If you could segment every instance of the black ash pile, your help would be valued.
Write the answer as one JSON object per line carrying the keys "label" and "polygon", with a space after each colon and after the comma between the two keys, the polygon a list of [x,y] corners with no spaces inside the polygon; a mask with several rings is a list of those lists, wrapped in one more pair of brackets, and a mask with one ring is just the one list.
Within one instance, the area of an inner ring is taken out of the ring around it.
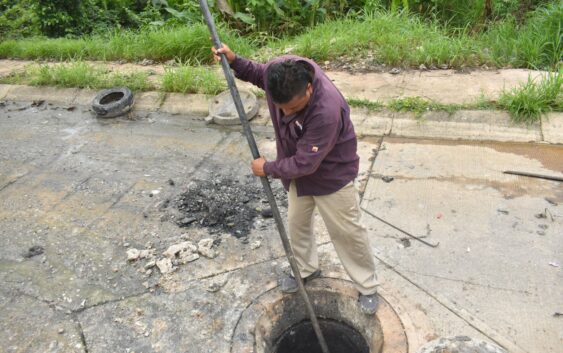
{"label": "black ash pile", "polygon": [[[261,185],[256,178],[250,177],[242,182],[235,178],[225,176],[208,180],[196,180],[189,185],[187,190],[177,198],[176,205],[181,214],[176,223],[182,227],[199,226],[208,228],[211,233],[222,232],[227,232],[239,238],[247,236],[254,225],[254,219],[261,214],[267,215],[269,206]],[[271,184],[280,207],[287,207],[287,199],[285,191],[279,182],[275,181]]]}

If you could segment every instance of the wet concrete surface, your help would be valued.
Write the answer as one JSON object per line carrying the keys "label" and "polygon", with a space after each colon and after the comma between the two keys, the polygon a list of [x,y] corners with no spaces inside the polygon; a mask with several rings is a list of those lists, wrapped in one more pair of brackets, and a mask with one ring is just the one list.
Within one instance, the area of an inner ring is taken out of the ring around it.
{"label": "wet concrete surface", "polygon": [[[163,204],[187,191],[191,182],[225,176],[246,184],[259,181],[249,175],[250,151],[238,128],[219,128],[179,115],[139,112],[123,118],[98,120],[84,107],[7,102],[0,107],[0,305],[2,349],[7,352],[230,352],[233,331],[243,311],[263,292],[276,289],[276,280],[287,267],[273,219],[257,217],[245,241],[225,232],[213,233],[202,227],[180,228],[163,208]],[[563,322],[552,314],[563,311],[561,257],[563,246],[562,184],[501,174],[504,168],[562,175],[562,146],[448,143],[386,138],[376,160],[370,160],[379,140],[360,141],[361,174],[357,184],[365,189],[362,206],[394,224],[441,245],[431,249],[413,240],[364,215],[377,258],[382,292],[402,318],[412,351],[437,336],[463,334],[515,345],[521,352],[557,352],[563,339]],[[176,265],[171,273],[163,275],[149,262],[160,259],[169,247],[184,241],[197,242],[209,238],[220,240],[213,245],[218,256]],[[323,227],[319,225],[318,236],[323,272],[327,277],[346,278]],[[274,145],[269,131],[255,131],[262,152],[271,159]],[[127,251],[133,248],[152,253],[150,258],[127,261]],[[392,176],[392,182],[383,182],[381,175]]]}

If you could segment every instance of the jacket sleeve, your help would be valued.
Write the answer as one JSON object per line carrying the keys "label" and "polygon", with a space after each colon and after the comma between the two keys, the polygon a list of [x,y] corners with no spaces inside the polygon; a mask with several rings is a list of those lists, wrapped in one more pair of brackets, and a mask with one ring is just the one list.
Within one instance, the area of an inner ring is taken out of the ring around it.
{"label": "jacket sleeve", "polygon": [[264,78],[266,69],[266,65],[259,63],[237,56],[230,66],[235,72],[235,76],[240,79],[244,81],[249,82],[262,89],[264,89]]}
{"label": "jacket sleeve", "polygon": [[275,161],[264,163],[264,173],[275,178],[294,179],[309,175],[313,173],[317,170],[321,163],[334,147],[337,141],[342,122],[340,116],[329,119],[329,122],[319,116],[316,120],[314,116],[311,119],[311,125],[308,126],[302,138],[298,141],[296,154],[290,157],[279,159]]}

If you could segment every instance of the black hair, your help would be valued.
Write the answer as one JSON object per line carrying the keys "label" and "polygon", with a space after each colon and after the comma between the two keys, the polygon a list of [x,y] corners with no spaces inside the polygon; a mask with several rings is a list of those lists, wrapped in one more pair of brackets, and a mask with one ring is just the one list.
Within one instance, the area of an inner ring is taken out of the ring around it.
{"label": "black hair", "polygon": [[275,63],[270,65],[267,70],[267,87],[268,91],[271,95],[274,102],[282,104],[288,102],[295,97],[304,94],[307,85],[313,81],[313,68],[307,63],[303,61],[287,60],[286,61]]}

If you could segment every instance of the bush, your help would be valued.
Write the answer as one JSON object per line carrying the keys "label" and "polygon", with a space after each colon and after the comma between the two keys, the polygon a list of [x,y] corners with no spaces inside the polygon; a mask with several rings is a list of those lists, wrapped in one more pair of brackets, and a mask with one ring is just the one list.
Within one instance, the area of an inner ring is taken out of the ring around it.
{"label": "bush", "polygon": [[519,25],[513,16],[495,25],[482,36],[483,40],[491,54],[497,61],[499,65],[509,65],[518,67],[547,68],[557,66],[563,56],[563,2],[554,2],[543,8],[539,8],[529,14],[529,18],[525,24]]}
{"label": "bush", "polygon": [[0,0],[0,40],[10,37],[15,38],[35,35],[39,34],[38,20],[34,12],[31,8],[32,4],[32,0],[22,0],[18,2],[15,2],[11,0]]}

